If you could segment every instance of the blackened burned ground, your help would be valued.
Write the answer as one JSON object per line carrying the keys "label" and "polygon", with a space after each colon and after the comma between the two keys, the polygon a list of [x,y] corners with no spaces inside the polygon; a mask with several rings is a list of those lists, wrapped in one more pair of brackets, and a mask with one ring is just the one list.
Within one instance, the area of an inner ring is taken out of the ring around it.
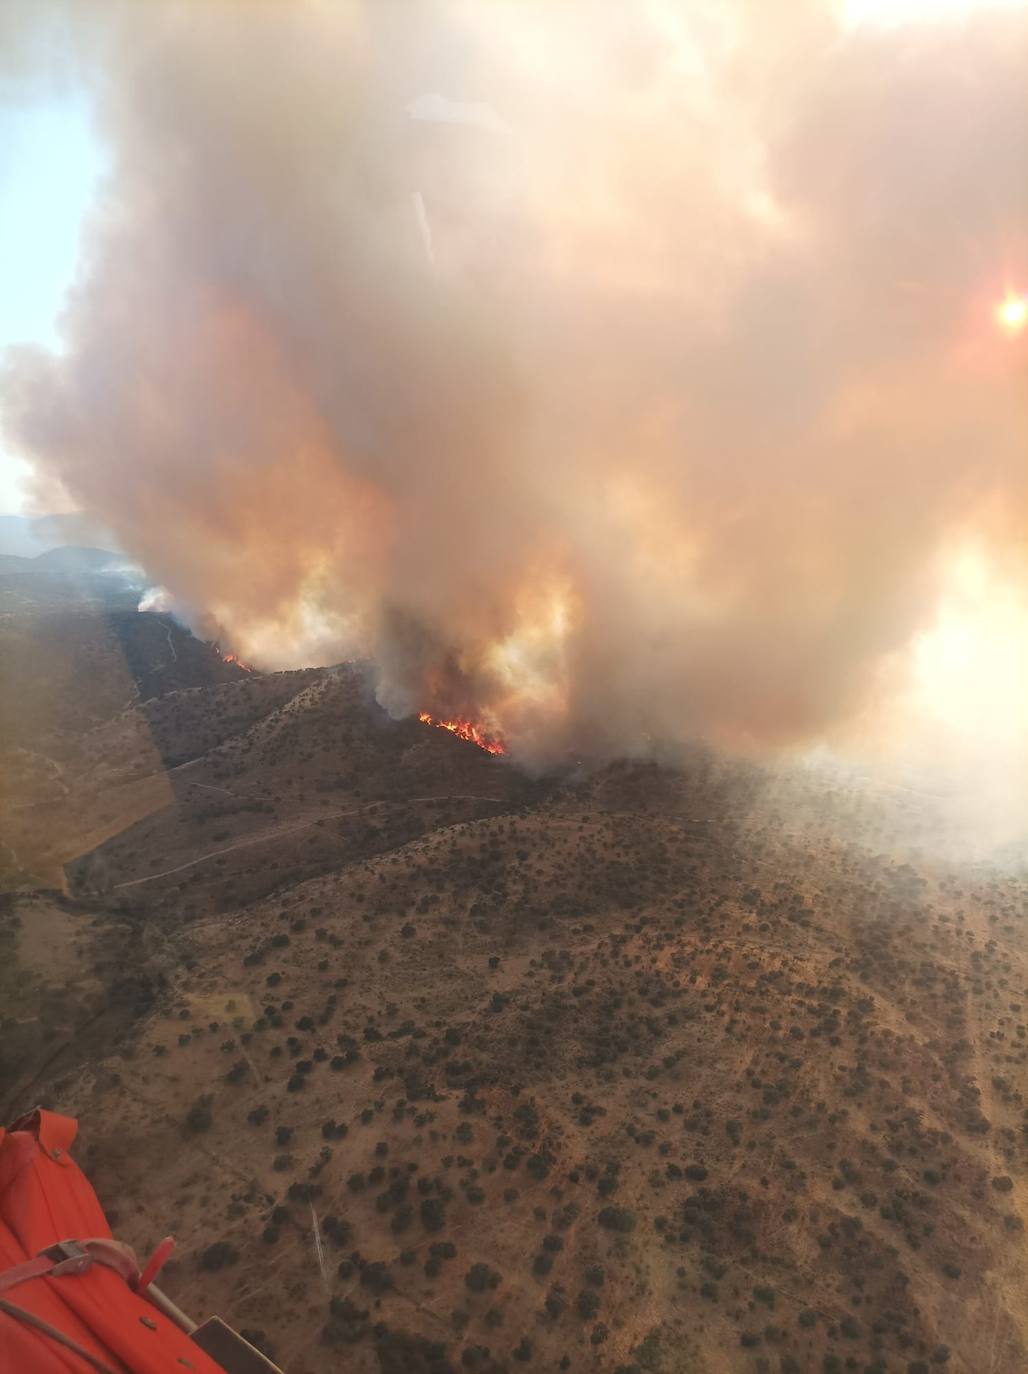
{"label": "blackened burned ground", "polygon": [[355,667],[229,681],[169,694],[50,743],[64,786],[40,802],[66,835],[91,834],[102,809],[110,833],[67,869],[74,896],[14,895],[2,930],[13,966],[35,970],[11,1018],[62,1039],[121,967],[139,980],[125,1016],[71,1059],[42,1066],[30,1091],[82,1120],[79,1152],[123,1236],[144,1251],[171,1229],[180,1243],[166,1286],[196,1316],[215,1310],[270,1349],[290,1372],[419,1370],[914,1371],[1014,1374],[1026,1368],[1026,883],[1008,876],[957,870],[883,848],[894,818],[876,804],[693,755],[676,770],[617,764],[587,776],[534,781],[441,730],[386,719],[371,700],[365,670]]}

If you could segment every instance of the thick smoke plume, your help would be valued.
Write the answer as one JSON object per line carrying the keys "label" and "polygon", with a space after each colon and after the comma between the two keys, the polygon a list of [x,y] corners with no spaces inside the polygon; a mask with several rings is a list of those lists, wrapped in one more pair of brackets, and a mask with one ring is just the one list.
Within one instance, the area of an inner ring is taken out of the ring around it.
{"label": "thick smoke plume", "polygon": [[748,750],[838,736],[910,689],[910,647],[933,630],[956,557],[981,557],[1008,589],[1023,586],[1028,486],[1025,340],[996,327],[996,301],[1028,281],[1028,50],[1025,10],[978,9],[944,24],[855,22],[830,4],[571,0],[198,3],[78,4],[39,10],[47,19],[18,45],[17,90],[55,70],[90,83],[113,166],[86,231],[82,271],[66,308],[62,354],[10,353],[0,392],[6,436],[182,602],[206,614],[243,658],[265,668],[372,656],[388,709],[483,718],[527,758],[574,746],[602,752],[698,735]]}

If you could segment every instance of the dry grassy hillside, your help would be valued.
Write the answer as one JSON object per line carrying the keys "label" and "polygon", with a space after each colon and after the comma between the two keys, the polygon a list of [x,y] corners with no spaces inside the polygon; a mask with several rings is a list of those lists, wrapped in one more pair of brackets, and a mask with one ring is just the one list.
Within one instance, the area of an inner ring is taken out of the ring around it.
{"label": "dry grassy hillside", "polygon": [[295,1374],[526,1369],[771,1374],[842,1370],[1016,1374],[1028,1366],[1026,1029],[1028,884],[1012,876],[932,862],[898,850],[895,825],[916,831],[910,816],[844,790],[785,783],[697,751],[674,769],[626,763],[536,781],[442,730],[387,718],[374,703],[365,666],[249,677],[164,694],[61,738],[62,782],[32,813],[69,845],[66,891],[12,890],[2,920],[6,1114],[40,1099],[81,1119],[80,1155],[123,1237],[144,1251],[170,1229],[180,1242],[166,1285],[187,1310],[222,1312]]}

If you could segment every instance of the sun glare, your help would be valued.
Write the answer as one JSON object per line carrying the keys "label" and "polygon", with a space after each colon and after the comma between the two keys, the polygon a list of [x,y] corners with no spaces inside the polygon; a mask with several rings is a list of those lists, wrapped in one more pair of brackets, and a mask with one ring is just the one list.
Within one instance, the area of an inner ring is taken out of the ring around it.
{"label": "sun glare", "polygon": [[1003,300],[995,308],[995,319],[999,327],[1009,334],[1015,335],[1023,331],[1028,321],[1028,293],[1019,294],[1009,290]]}
{"label": "sun glare", "polygon": [[1023,686],[1028,677],[1028,605],[1016,589],[997,581],[984,558],[969,553],[955,560],[937,622],[915,645],[915,680],[919,708],[949,735],[985,743],[1004,742],[1015,748],[1023,744],[1028,726],[1028,705]]}

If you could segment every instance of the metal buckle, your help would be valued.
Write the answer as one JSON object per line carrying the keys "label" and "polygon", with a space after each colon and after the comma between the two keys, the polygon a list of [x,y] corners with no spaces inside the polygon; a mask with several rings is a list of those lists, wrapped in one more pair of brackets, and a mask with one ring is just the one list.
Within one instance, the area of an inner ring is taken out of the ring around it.
{"label": "metal buckle", "polygon": [[50,1272],[49,1276],[79,1275],[87,1271],[93,1265],[93,1258],[76,1240],[66,1240],[50,1246],[39,1252],[56,1263]]}

